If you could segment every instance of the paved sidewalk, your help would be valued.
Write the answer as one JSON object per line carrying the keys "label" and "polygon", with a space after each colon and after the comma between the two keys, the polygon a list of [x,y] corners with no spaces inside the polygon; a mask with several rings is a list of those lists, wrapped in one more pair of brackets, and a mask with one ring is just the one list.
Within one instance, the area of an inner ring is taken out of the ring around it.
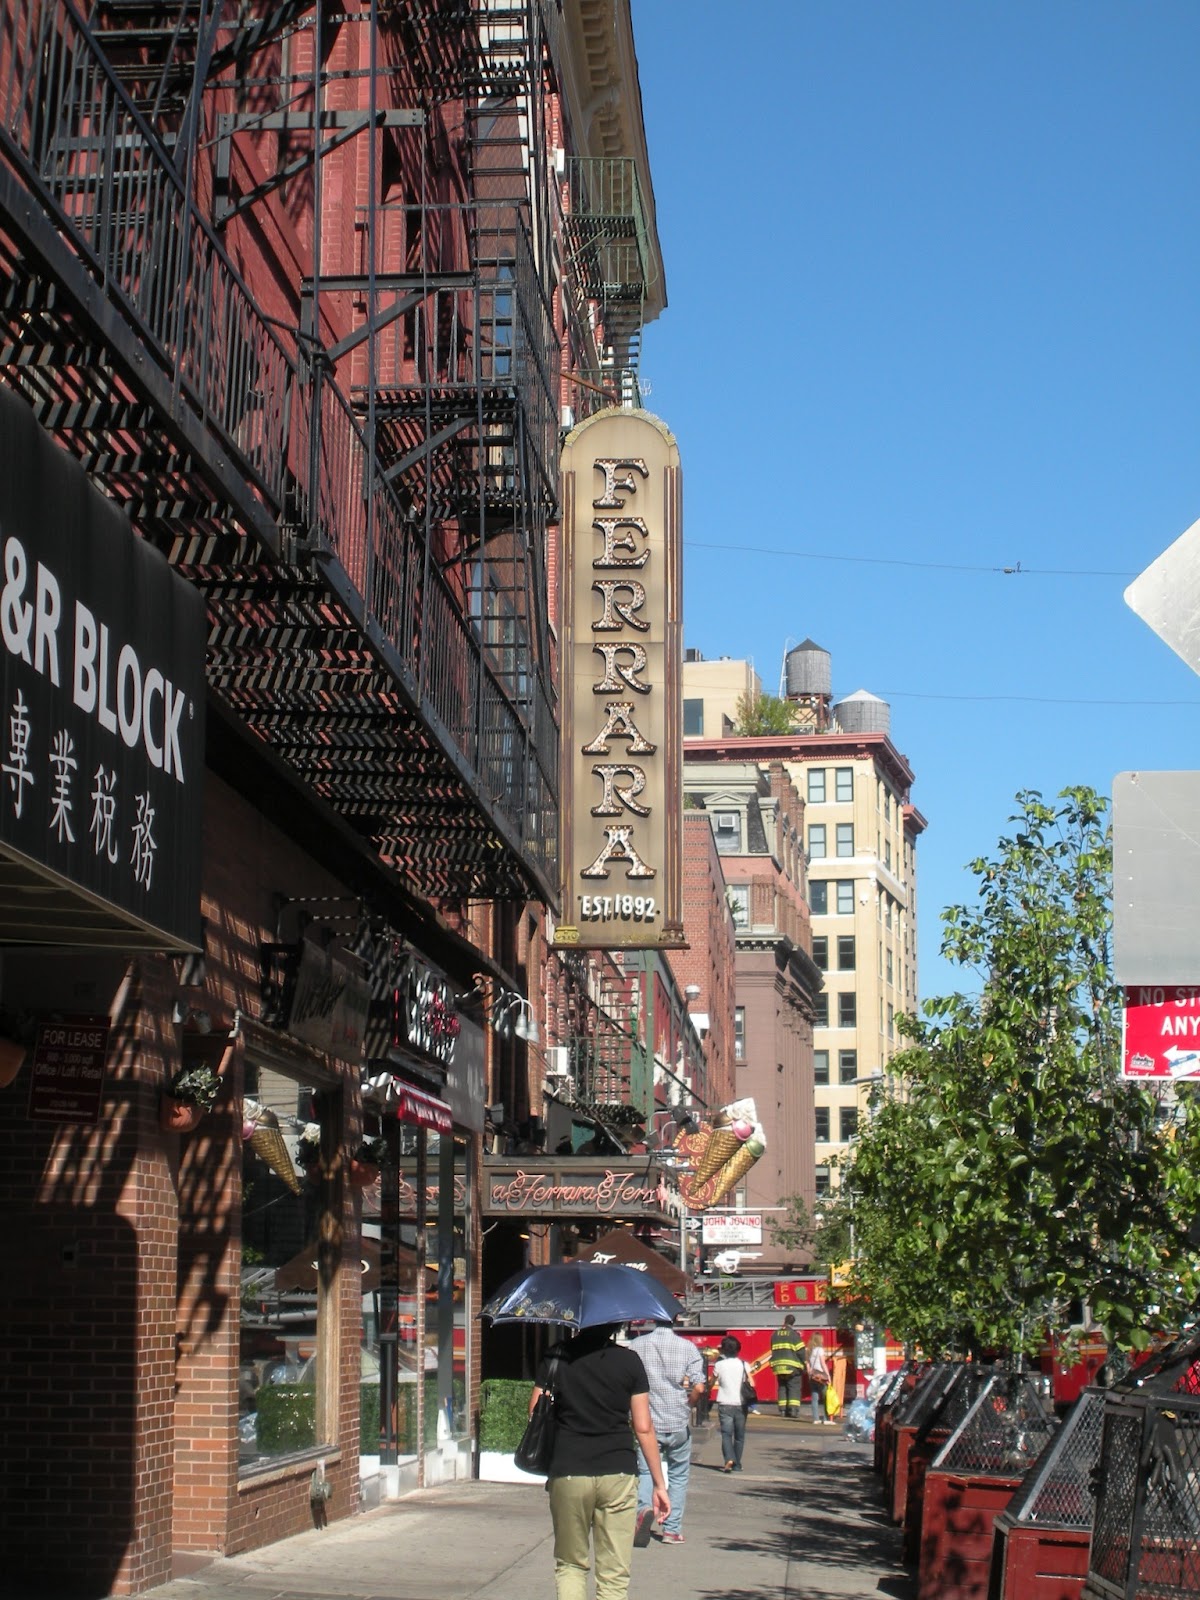
{"label": "paved sidewalk", "polygon": [[[838,1431],[758,1415],[749,1419],[743,1473],[722,1474],[718,1439],[712,1422],[697,1433],[682,1547],[654,1542],[635,1552],[630,1600],[661,1600],[664,1594],[698,1600],[861,1600],[881,1596],[910,1600],[914,1589],[901,1564],[899,1532],[887,1521],[871,1465],[871,1447],[850,1443]],[[201,1570],[149,1592],[149,1600],[492,1600],[552,1600],[554,1588],[550,1522],[544,1491],[529,1485],[458,1483],[433,1489],[253,1553],[215,1561]]]}

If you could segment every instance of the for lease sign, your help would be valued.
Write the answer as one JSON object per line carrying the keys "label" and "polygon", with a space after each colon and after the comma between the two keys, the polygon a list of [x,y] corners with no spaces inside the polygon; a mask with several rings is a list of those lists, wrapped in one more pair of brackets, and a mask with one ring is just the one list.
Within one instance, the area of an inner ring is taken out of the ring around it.
{"label": "for lease sign", "polygon": [[1177,1079],[1200,1078],[1200,984],[1191,985],[1137,986],[1126,987],[1123,1020],[1122,1076],[1132,1079]]}

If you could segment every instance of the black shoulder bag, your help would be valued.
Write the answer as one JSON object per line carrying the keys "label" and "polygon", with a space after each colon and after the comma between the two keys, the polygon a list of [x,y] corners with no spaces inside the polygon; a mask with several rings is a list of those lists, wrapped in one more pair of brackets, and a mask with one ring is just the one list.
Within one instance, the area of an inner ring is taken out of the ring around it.
{"label": "black shoulder bag", "polygon": [[750,1408],[758,1404],[759,1397],[755,1386],[745,1362],[743,1362],[743,1376],[741,1384],[741,1404],[744,1412],[748,1412]]}
{"label": "black shoulder bag", "polygon": [[552,1460],[556,1426],[554,1386],[560,1359],[552,1356],[548,1364],[547,1387],[543,1388],[529,1417],[526,1428],[514,1454],[514,1463],[519,1469],[533,1474],[546,1475]]}

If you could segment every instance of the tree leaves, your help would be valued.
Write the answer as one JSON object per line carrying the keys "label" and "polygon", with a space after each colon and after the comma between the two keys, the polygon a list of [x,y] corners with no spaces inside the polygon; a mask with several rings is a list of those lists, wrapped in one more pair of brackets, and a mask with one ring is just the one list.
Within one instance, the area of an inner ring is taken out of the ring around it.
{"label": "tree leaves", "polygon": [[1033,1354],[1050,1328],[1062,1327],[1071,1301],[1090,1300],[1092,1314],[1114,1341],[1132,1346],[1149,1329],[1177,1324],[1200,1284],[1187,1230],[1200,1209],[1200,1110],[1188,1086],[1176,1086],[1179,1104],[1166,1120],[1153,1094],[1118,1077],[1119,997],[1109,964],[1111,854],[1105,801],[1088,788],[1070,788],[1052,806],[1033,790],[1019,794],[1014,833],[970,867],[978,882],[977,903],[944,911],[943,954],[977,974],[976,991],[931,998],[900,1029],[913,1044],[889,1064],[902,1089],[878,1097],[853,1149],[841,1190],[856,1232],[852,1294],[898,1337],[927,1347],[988,1347]]}

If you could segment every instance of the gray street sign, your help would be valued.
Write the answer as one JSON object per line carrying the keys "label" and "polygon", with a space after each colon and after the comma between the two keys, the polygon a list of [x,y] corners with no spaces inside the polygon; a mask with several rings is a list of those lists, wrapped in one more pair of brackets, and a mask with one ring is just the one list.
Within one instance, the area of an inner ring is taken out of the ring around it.
{"label": "gray street sign", "polygon": [[[1116,775],[1113,786],[1114,977],[1123,985],[1200,984],[1200,772],[1127,772]],[[1193,628],[1194,648],[1200,648],[1200,632]]]}
{"label": "gray street sign", "polygon": [[1126,588],[1124,596],[1127,603],[1184,661],[1193,671],[1200,672],[1200,521],[1196,521]]}

